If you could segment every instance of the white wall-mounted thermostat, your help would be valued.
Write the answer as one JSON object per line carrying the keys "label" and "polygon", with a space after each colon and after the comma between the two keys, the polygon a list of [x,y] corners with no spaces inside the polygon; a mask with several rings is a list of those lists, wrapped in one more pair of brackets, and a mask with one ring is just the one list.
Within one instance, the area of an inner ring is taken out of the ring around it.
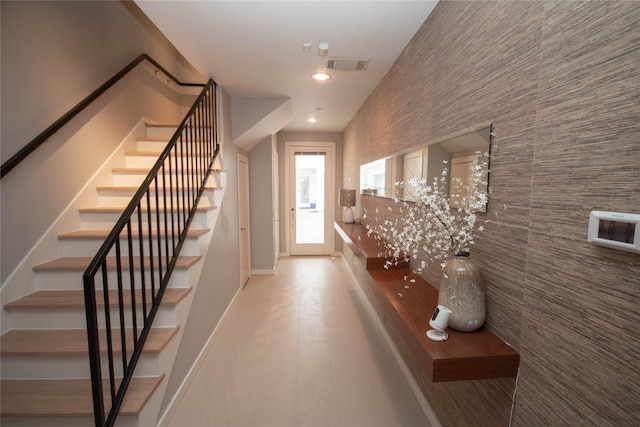
{"label": "white wall-mounted thermostat", "polygon": [[633,252],[640,253],[640,215],[635,214],[599,211],[592,211],[590,214],[588,230],[588,242],[605,247]]}

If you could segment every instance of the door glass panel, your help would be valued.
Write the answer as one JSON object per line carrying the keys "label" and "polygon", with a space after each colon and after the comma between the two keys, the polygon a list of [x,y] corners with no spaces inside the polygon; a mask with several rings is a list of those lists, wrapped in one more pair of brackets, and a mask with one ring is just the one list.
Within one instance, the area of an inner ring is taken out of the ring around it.
{"label": "door glass panel", "polygon": [[324,218],[325,202],[324,198],[325,190],[325,181],[326,153],[295,152],[296,213],[295,242],[299,244],[324,244]]}

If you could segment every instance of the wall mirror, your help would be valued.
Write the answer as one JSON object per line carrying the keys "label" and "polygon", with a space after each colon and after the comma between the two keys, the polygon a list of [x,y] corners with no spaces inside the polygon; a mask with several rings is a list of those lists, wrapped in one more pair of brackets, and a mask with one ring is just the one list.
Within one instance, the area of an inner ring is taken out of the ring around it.
{"label": "wall mirror", "polygon": [[[465,182],[469,172],[469,166],[477,156],[477,152],[483,153],[490,153],[491,144],[492,124],[476,127],[452,136],[447,137],[411,151],[401,153],[365,164],[360,166],[360,188],[361,194],[383,197],[397,197],[404,200],[411,200],[410,188],[396,186],[396,182],[406,182],[413,177],[425,177],[428,183],[433,182],[434,177],[440,177],[444,167],[448,166],[449,175],[446,180],[451,183],[452,177],[459,177]],[[450,199],[450,203],[454,208],[457,202]],[[447,161],[447,166],[442,162]]]}

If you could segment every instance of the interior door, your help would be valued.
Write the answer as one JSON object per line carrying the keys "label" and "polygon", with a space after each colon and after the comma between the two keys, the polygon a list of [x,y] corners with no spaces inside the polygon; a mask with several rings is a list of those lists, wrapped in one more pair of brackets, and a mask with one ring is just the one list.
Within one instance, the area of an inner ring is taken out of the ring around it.
{"label": "interior door", "polygon": [[277,152],[274,152],[273,157],[273,183],[274,205],[274,231],[273,229],[274,237],[274,265],[278,265],[277,264],[279,258],[280,250],[280,222],[279,224],[280,211],[279,202],[280,204],[279,169],[279,157]]}
{"label": "interior door", "polygon": [[239,229],[239,246],[240,276],[241,286],[245,285],[251,275],[251,260],[250,237],[250,224],[249,201],[249,174],[248,159],[245,155],[238,154],[237,159],[238,189],[238,199]]}
{"label": "interior door", "polygon": [[334,187],[334,157],[334,147],[332,143],[295,144],[291,143],[288,148],[288,195],[287,206],[288,210],[290,255],[329,255],[333,247],[333,229],[332,224],[335,216]]}

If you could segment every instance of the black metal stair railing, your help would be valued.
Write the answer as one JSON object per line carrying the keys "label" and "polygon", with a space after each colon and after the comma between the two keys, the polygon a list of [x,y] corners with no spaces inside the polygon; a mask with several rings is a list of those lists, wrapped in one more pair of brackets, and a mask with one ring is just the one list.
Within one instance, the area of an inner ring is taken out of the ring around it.
{"label": "black metal stair railing", "polygon": [[[210,80],[158,159],[83,275],[95,421],[96,426],[112,426],[115,422],[146,340],[184,243],[218,151],[216,116],[216,84]],[[102,366],[101,353],[106,363]]]}

